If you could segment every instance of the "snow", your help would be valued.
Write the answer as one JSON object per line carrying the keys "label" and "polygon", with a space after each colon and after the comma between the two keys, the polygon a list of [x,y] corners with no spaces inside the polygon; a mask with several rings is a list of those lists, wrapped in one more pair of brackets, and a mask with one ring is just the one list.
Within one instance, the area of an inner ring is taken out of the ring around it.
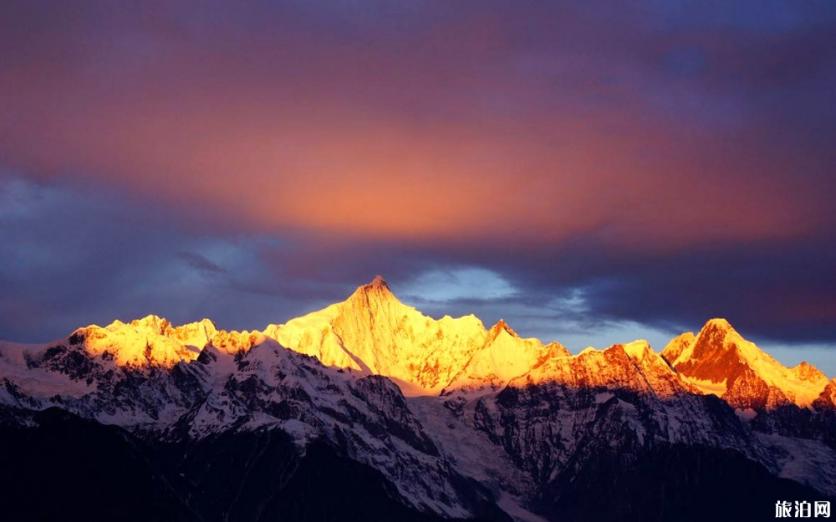
{"label": "snow", "polygon": [[636,340],[622,345],[623,348],[628,355],[633,358],[640,361],[650,353],[653,353],[647,340]]}
{"label": "snow", "polygon": [[[665,357],[675,368],[679,369],[682,376],[699,390],[723,397],[732,383],[719,380],[718,375],[724,371],[728,373],[734,369],[717,367],[718,361],[736,361],[735,364],[746,366],[768,386],[778,390],[793,403],[802,407],[807,407],[818,398],[828,383],[828,377],[810,365],[803,363],[793,368],[787,368],[753,343],[745,339],[724,319],[715,318],[708,321],[696,336],[692,334],[684,334],[674,339],[662,352]],[[705,378],[710,374],[715,378]]]}
{"label": "snow", "polygon": [[819,372],[804,378],[795,371],[784,366],[772,357],[758,348],[755,344],[744,339],[734,332],[731,339],[727,338],[727,343],[734,343],[741,352],[747,363],[767,384],[778,388],[797,404],[801,406],[809,406],[821,393],[827,384],[827,377]]}
{"label": "snow", "polygon": [[[392,378],[407,396],[435,396],[441,391],[467,393],[482,390],[496,390],[529,375],[527,382],[547,382],[561,377],[566,367],[550,360],[572,357],[562,346],[520,337],[502,320],[488,331],[476,316],[431,318],[400,302],[384,281],[377,280],[358,288],[347,300],[281,324],[268,325],[262,332],[219,331],[209,319],[174,327],[166,319],[151,315],[128,323],[116,321],[103,328],[94,325],[77,330],[85,336],[84,349],[93,356],[112,355],[117,365],[138,368],[148,366],[173,367],[176,363],[194,361],[206,346],[214,346],[221,352],[235,354],[271,339],[294,351],[317,358],[325,365],[367,374],[378,374]],[[801,406],[808,406],[820,395],[827,383],[828,378],[807,364],[788,369],[744,339],[723,319],[711,319],[697,336],[687,333],[677,337],[661,353],[675,368],[695,359],[694,348],[707,331],[718,331],[724,334],[723,349],[738,349],[742,361],[751,367],[759,377]],[[618,345],[646,372],[665,363],[644,339]],[[723,396],[731,383],[687,372],[680,372],[681,379],[703,393]],[[603,368],[609,363],[594,355],[602,352],[591,347],[574,356]],[[664,387],[663,393],[672,392],[669,375],[651,384],[651,388]]]}
{"label": "snow", "polygon": [[104,327],[93,325],[77,330],[76,333],[84,335],[84,346],[87,352],[95,356],[108,353],[114,356],[116,363],[122,366],[142,367],[149,364],[170,367],[181,361],[188,361],[196,359],[200,350],[207,344],[217,331],[213,323],[207,319],[175,327],[166,319],[154,315],[150,315],[127,323],[117,320]]}
{"label": "snow", "polygon": [[[58,395],[80,396],[91,392],[96,389],[94,384],[89,384],[84,380],[74,380],[66,375],[54,372],[41,368],[30,368],[26,362],[26,356],[36,359],[42,358],[43,354],[52,344],[41,345],[0,342],[0,382],[5,379],[15,384],[21,393],[35,399],[45,399]],[[5,402],[17,402],[4,390]]]}
{"label": "snow", "polygon": [[[664,360],[644,339],[603,349],[588,348],[573,357],[563,346],[520,337],[502,320],[488,330],[476,316],[434,319],[398,301],[382,280],[359,288],[348,300],[258,332],[219,331],[208,319],[176,327],[158,316],[83,328],[84,344],[72,346],[66,341],[42,345],[0,344],[0,403],[39,409],[56,404],[104,423],[166,434],[181,420],[195,439],[228,430],[281,429],[290,435],[300,449],[319,436],[347,442],[345,450],[352,458],[378,468],[410,505],[450,517],[469,517],[449,479],[453,471],[475,479],[497,494],[497,503],[518,521],[539,522],[540,518],[526,509],[524,501],[536,488],[532,478],[497,441],[508,435],[522,452],[541,452],[547,444],[549,465],[542,475],[555,477],[575,449],[579,434],[591,428],[604,403],[614,404],[622,421],[644,443],[660,437],[665,441],[719,445],[744,452],[755,451],[735,434],[719,433],[701,399],[685,392],[695,390],[723,397],[730,387],[729,379],[714,380],[673,370],[671,366],[700,361],[696,343],[707,340],[707,330],[722,333],[719,354],[730,351],[764,380],[800,404],[808,404],[820,394],[828,378],[807,364],[789,370],[736,333],[726,321],[712,320],[698,335],[682,334],[663,350]],[[772,465],[788,478],[836,484],[835,472],[816,468],[824,465],[836,470],[834,452],[819,442],[764,435],[759,440],[779,456]],[[505,412],[496,395],[509,386],[522,395],[532,384],[556,398],[561,408],[556,412],[547,398],[534,399],[522,410],[511,411],[521,431],[502,431],[499,420]],[[58,344],[87,355],[92,366],[88,378],[73,379],[59,367],[38,366],[47,349]],[[638,391],[645,402],[628,402],[618,390]],[[380,428],[390,422],[399,423],[406,436]],[[440,457],[421,445],[428,436],[440,450]],[[584,387],[596,390],[593,398],[571,395]],[[174,366],[185,381],[175,383],[172,378]],[[372,374],[385,375],[395,382],[367,377]],[[477,405],[479,414],[486,425],[477,425]]]}
{"label": "snow", "polygon": [[680,376],[684,381],[700,390],[704,394],[712,394],[721,397],[727,392],[727,380],[725,379],[720,382],[716,382],[706,379],[700,379],[688,376],[684,374],[680,374]]}
{"label": "snow", "polygon": [[477,349],[483,345],[487,333],[482,322],[472,315],[458,318],[445,317],[435,320],[402,303],[392,294],[387,285],[374,282],[359,288],[347,300],[282,324],[268,326],[263,333],[290,349],[316,357],[326,365],[354,369],[391,377],[401,384],[409,384],[402,389],[411,395],[435,395],[446,385]]}
{"label": "snow", "polygon": [[409,409],[414,413],[438,447],[455,465],[457,471],[476,480],[483,485],[498,493],[500,507],[517,520],[535,522],[541,520],[538,516],[524,509],[518,496],[534,491],[535,486],[530,476],[524,473],[515,465],[503,448],[493,443],[483,431],[475,430],[464,421],[471,418],[475,404],[471,403],[465,407],[465,413],[461,416],[456,415],[443,405],[443,399],[436,397],[417,397],[408,400]]}
{"label": "snow", "polygon": [[771,449],[771,453],[778,456],[777,463],[779,476],[793,480],[824,490],[828,495],[836,497],[836,451],[820,441],[756,432],[755,435],[762,444]]}
{"label": "snow", "polygon": [[539,516],[523,508],[521,504],[521,499],[508,494],[509,493],[502,491],[497,501],[498,506],[516,521],[521,522],[547,522],[547,519]]}
{"label": "snow", "polygon": [[499,389],[515,378],[526,374],[541,362],[554,355],[553,348],[548,348],[537,339],[522,339],[506,326],[503,321],[491,328],[486,344],[476,352],[459,373],[446,388],[448,392],[461,389],[466,390],[486,388]]}

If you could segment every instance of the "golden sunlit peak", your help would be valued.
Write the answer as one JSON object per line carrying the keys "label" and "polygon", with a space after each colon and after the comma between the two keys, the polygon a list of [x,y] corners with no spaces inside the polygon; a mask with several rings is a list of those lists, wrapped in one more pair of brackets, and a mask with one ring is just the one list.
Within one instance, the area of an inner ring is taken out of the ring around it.
{"label": "golden sunlit peak", "polygon": [[504,331],[514,337],[519,337],[515,330],[510,327],[504,319],[499,319],[491,328],[489,332],[489,337],[494,338],[500,334]]}
{"label": "golden sunlit peak", "polygon": [[380,275],[376,275],[372,280],[372,281],[359,287],[358,287],[357,291],[376,291],[389,293],[391,290],[387,282],[384,277]]}
{"label": "golden sunlit peak", "polygon": [[[88,354],[96,356],[108,353],[118,365],[135,367],[152,366],[169,367],[194,360],[208,344],[228,354],[238,354],[271,338],[289,349],[315,357],[325,365],[375,373],[396,379],[406,394],[433,394],[443,390],[473,390],[500,386],[537,369],[531,379],[540,383],[554,378],[553,372],[569,364],[559,359],[574,357],[560,344],[521,337],[501,318],[488,329],[474,316],[435,320],[398,300],[383,277],[379,276],[358,288],[347,300],[279,325],[270,325],[262,332],[219,331],[209,319],[175,326],[163,317],[151,315],[125,323],[117,320],[104,328],[93,325],[74,332],[69,344],[81,344]],[[640,339],[601,350],[587,349],[576,357],[583,362],[619,365],[633,361],[643,368],[672,368],[685,383],[705,393],[713,393],[736,405],[763,400],[745,390],[773,389],[768,407],[789,401],[802,406],[810,405],[823,391],[828,377],[807,362],[789,370],[738,334],[727,320],[715,317],[706,322],[697,336],[690,332],[674,338],[660,355],[654,352],[647,340]],[[746,382],[734,380],[741,376],[750,376]]]}
{"label": "golden sunlit peak", "polygon": [[803,407],[811,405],[821,394],[827,383],[827,377],[813,366],[802,363],[793,368],[788,368],[763,351],[756,345],[742,337],[725,319],[715,318],[706,322],[697,336],[681,336],[670,343],[662,353],[684,380],[706,393],[718,395],[737,408],[771,408],[790,403]]}
{"label": "golden sunlit peak", "polygon": [[371,282],[358,287],[356,291],[349,297],[349,301],[355,301],[359,299],[364,303],[368,304],[375,303],[380,303],[390,301],[400,302],[392,292],[386,280],[381,275],[376,275]]}
{"label": "golden sunlit peak", "polygon": [[163,331],[172,325],[169,320],[163,317],[153,314],[149,314],[141,318],[130,321],[131,326],[147,327],[159,331]]}
{"label": "golden sunlit peak", "polygon": [[708,320],[703,327],[702,330],[717,330],[725,332],[736,332],[734,328],[726,318],[713,318]]}
{"label": "golden sunlit peak", "polygon": [[827,376],[817,368],[806,361],[801,361],[800,363],[791,369],[799,378],[806,380],[811,380],[818,379],[816,380],[827,379]]}
{"label": "golden sunlit peak", "polygon": [[[696,338],[705,340],[714,339],[717,341],[716,348],[730,348],[739,344],[744,340],[740,333],[731,325],[729,321],[723,318],[712,318],[706,322],[697,334]],[[716,343],[710,343],[712,346]]]}
{"label": "golden sunlit peak", "polygon": [[644,339],[638,339],[628,343],[624,343],[620,345],[627,354],[630,357],[637,360],[642,360],[648,353],[654,353],[648,341]]}

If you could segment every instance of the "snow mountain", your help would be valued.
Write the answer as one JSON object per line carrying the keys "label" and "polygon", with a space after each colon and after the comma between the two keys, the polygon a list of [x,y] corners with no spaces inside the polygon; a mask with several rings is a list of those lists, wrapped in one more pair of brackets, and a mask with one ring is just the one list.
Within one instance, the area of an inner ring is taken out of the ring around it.
{"label": "snow mountain", "polygon": [[[176,327],[158,316],[77,329],[65,339],[43,345],[0,344],[0,466],[7,511],[47,519],[70,514],[88,519],[237,520],[703,520],[712,515],[707,497],[723,503],[738,520],[760,520],[770,515],[776,499],[836,498],[836,383],[806,363],[788,369],[742,337],[724,320],[712,319],[698,332],[679,335],[659,354],[644,340],[571,354],[561,344],[522,338],[503,320],[487,329],[476,316],[431,318],[400,302],[382,278],[377,278],[338,304],[256,332],[221,331],[208,319]],[[39,502],[45,476],[56,483],[45,493],[56,501]],[[123,511],[137,497],[147,499],[130,516]],[[112,486],[114,477],[134,486],[126,491]],[[93,501],[91,491],[107,491],[106,498]]]}
{"label": "snow mountain", "polygon": [[672,340],[663,350],[662,355],[677,371],[682,378],[703,392],[717,395],[736,408],[771,409],[788,404],[807,408],[820,399],[833,405],[832,399],[824,392],[830,382],[826,375],[805,361],[792,368],[787,368],[752,343],[746,340],[724,319],[710,319],[696,335],[691,332],[684,333]]}

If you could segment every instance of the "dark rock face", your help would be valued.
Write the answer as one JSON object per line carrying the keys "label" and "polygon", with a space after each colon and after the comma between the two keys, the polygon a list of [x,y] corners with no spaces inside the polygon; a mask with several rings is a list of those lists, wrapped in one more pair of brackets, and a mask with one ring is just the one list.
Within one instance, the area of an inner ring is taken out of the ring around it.
{"label": "dark rock face", "polygon": [[185,503],[163,475],[149,461],[149,449],[119,428],[104,426],[54,408],[35,414],[32,419],[37,427],[1,426],[0,431],[0,500],[3,519],[12,521],[69,520],[187,521],[195,519]]}
{"label": "dark rock face", "polygon": [[[776,500],[811,500],[828,498],[828,493],[777,476],[752,430],[819,441],[832,447],[832,411],[814,412],[793,407],[760,413],[753,422],[744,422],[727,403],[713,396],[690,395],[661,398],[616,388],[578,389],[556,385],[540,385],[523,388],[507,388],[493,397],[479,398],[472,410],[472,425],[505,451],[517,466],[529,472],[537,486],[536,498],[528,507],[548,520],[574,521],[761,520],[773,518]],[[447,407],[458,416],[467,417],[467,410],[452,400]]]}
{"label": "dark rock face", "polygon": [[[120,428],[102,425],[54,408],[30,415],[31,426],[2,425],[0,435],[0,499],[4,520],[15,521],[41,520],[218,521],[384,521],[430,522],[444,519],[408,508],[399,498],[396,488],[374,469],[343,456],[338,449],[323,441],[310,443],[303,455],[286,434],[278,430],[228,433],[196,441],[157,443],[140,440]],[[486,521],[509,521],[500,510],[485,509]]]}
{"label": "dark rock face", "polygon": [[[430,397],[406,397],[388,377],[331,368],[269,340],[235,356],[207,346],[194,362],[180,362],[171,367],[122,368],[106,357],[89,357],[75,344],[58,344],[15,359],[18,365],[0,379],[0,520],[320,521],[389,520],[426,521],[459,519],[496,521],[537,519],[568,521],[769,519],[776,500],[823,500],[836,491],[836,413],[825,394],[812,410],[791,405],[761,411],[739,412],[717,396],[692,394],[653,353],[617,346],[603,352],[552,359],[545,378]],[[785,472],[798,483],[779,477]]]}
{"label": "dark rock face", "polygon": [[[287,435],[277,430],[220,434],[197,441],[148,443],[116,427],[104,426],[54,408],[30,415],[31,426],[0,426],[0,496],[4,520],[255,521],[384,521],[431,522],[445,519],[409,508],[400,501],[396,488],[374,469],[341,455],[339,449],[324,441],[312,442],[302,454]],[[820,494],[794,482],[774,477],[764,468],[733,451],[681,445],[660,445],[649,451],[628,440],[616,451],[609,450],[598,440],[590,440],[579,449],[556,480],[546,482],[534,507],[545,519],[567,521],[763,520],[772,518],[775,501],[822,499]],[[484,506],[475,520],[497,521],[510,519],[497,509]]]}
{"label": "dark rock face", "polygon": [[747,429],[727,405],[715,397],[690,395],[660,398],[618,388],[574,388],[557,385],[540,385],[524,388],[506,388],[494,398],[481,398],[474,409],[474,427],[485,432],[493,442],[503,447],[519,467],[528,471],[539,485],[546,488],[554,476],[575,473],[571,466],[586,452],[617,450],[628,454],[652,450],[661,443],[685,441],[695,446],[724,447],[746,454],[751,451]]}
{"label": "dark rock face", "polygon": [[432,521],[438,518],[412,510],[399,501],[397,491],[374,469],[341,456],[337,449],[325,442],[313,442],[302,456],[287,436],[279,431],[229,433],[189,443],[172,444],[155,448],[154,457],[200,519],[210,521],[219,520],[257,521],[278,520],[302,521],[383,520]]}
{"label": "dark rock face", "polygon": [[836,411],[832,408],[822,408],[817,411],[797,407],[793,405],[785,405],[768,412],[762,412],[751,421],[752,428],[760,432],[776,434],[807,439],[819,440],[836,451]]}
{"label": "dark rock face", "polygon": [[737,452],[712,448],[662,445],[648,451],[620,453],[597,448],[593,451],[583,452],[571,464],[573,473],[567,473],[544,489],[541,501],[542,512],[551,520],[586,521],[642,521],[771,520],[774,516],[774,507],[777,500],[810,500],[822,498],[817,492],[791,481],[774,477],[764,467],[745,458]]}
{"label": "dark rock face", "polygon": [[69,347],[61,345],[57,345],[46,349],[40,360],[34,360],[30,359],[26,362],[30,368],[44,367],[54,371],[60,372],[75,380],[86,380],[90,379],[91,382],[96,365],[81,351],[76,347]]}
{"label": "dark rock face", "polygon": [[389,379],[374,374],[357,380],[352,386],[352,393],[367,402],[371,411],[384,422],[379,423],[358,411],[353,412],[354,421],[361,423],[372,435],[381,436],[388,434],[396,436],[417,450],[436,457],[440,453],[428,435],[424,433],[423,428],[413,417],[399,388]]}

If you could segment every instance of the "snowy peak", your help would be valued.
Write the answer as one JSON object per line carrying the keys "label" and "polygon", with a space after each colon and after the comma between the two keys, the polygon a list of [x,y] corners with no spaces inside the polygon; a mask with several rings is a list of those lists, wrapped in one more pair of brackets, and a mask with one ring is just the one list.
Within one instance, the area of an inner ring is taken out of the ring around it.
{"label": "snowy peak", "polygon": [[[713,469],[727,475],[729,455],[752,460],[772,474],[814,486],[832,498],[836,481],[827,471],[835,468],[836,454],[832,451],[833,415],[811,411],[765,412],[757,422],[695,392],[716,393],[740,409],[802,398],[816,410],[835,407],[836,384],[806,362],[787,369],[740,336],[726,321],[712,320],[699,332],[680,335],[659,355],[644,339],[572,355],[561,345],[521,337],[502,319],[488,329],[476,316],[431,318],[400,302],[382,279],[377,279],[338,303],[260,332],[225,332],[206,319],[177,327],[159,316],[78,329],[64,342],[33,346],[0,343],[0,407],[5,419],[23,427],[45,408],[59,408],[101,424],[121,426],[148,443],[160,439],[167,453],[181,446],[197,450],[174,468],[166,487],[183,484],[184,505],[190,505],[200,485],[221,468],[200,466],[207,456],[220,455],[246,468],[222,467],[221,473],[253,477],[253,484],[288,482],[299,460],[284,461],[285,448],[272,443],[289,439],[302,458],[315,440],[329,444],[343,458],[366,465],[385,481],[384,497],[450,521],[506,511],[514,520],[543,520],[535,510],[549,496],[588,489],[593,507],[616,475],[635,480],[637,470],[677,463],[673,479],[692,462],[712,464],[715,449],[723,465],[694,476],[710,476]],[[264,476],[253,455],[271,455],[281,459],[277,474]],[[585,477],[605,471],[603,481],[591,482]],[[444,390],[443,396],[405,398],[409,393],[435,395]],[[216,489],[201,491],[202,499],[217,495]],[[696,461],[675,456],[691,450]],[[208,518],[219,509],[210,501]],[[322,494],[315,485],[308,498]],[[626,506],[634,505],[635,496],[628,495]]]}
{"label": "snowy peak", "polygon": [[832,409],[836,408],[836,378],[829,381],[819,396],[813,403],[813,407],[817,409]]}
{"label": "snowy peak", "polygon": [[[806,362],[788,369],[745,339],[723,318],[710,319],[696,334],[688,332],[675,337],[659,355],[642,339],[603,350],[586,350],[574,358],[560,343],[543,344],[539,339],[523,338],[502,318],[488,329],[474,316],[433,318],[400,301],[384,279],[378,275],[343,301],[280,324],[269,325],[262,331],[223,331],[207,319],[177,326],[161,316],[150,315],[129,322],[115,321],[104,327],[93,325],[78,329],[61,345],[77,355],[80,351],[104,364],[130,368],[170,368],[196,360],[207,346],[227,354],[238,354],[269,341],[316,359],[326,366],[349,370],[360,376],[376,374],[391,378],[406,395],[436,395],[441,392],[495,390],[526,376],[531,382],[553,381],[597,385],[596,375],[601,375],[605,382],[622,381],[630,375],[665,393],[677,387],[671,380],[680,380],[690,390],[717,395],[738,408],[769,409],[785,403],[804,407],[830,403],[833,392],[826,375]],[[580,381],[566,374],[570,369],[582,372]],[[570,364],[564,358],[578,360]]]}
{"label": "snowy peak", "polygon": [[672,339],[662,351],[661,354],[663,358],[671,364],[678,360],[678,359],[686,349],[693,345],[695,338],[695,334],[692,332],[685,332]]}
{"label": "snowy peak", "polygon": [[640,361],[644,360],[648,356],[652,357],[656,355],[650,346],[649,341],[641,339],[620,345],[628,355],[635,360]]}
{"label": "snowy peak", "polygon": [[813,366],[805,363],[789,369],[761,350],[753,343],[745,339],[724,319],[710,319],[696,335],[684,334],[671,341],[662,354],[685,380],[703,392],[718,395],[737,408],[770,409],[785,404],[793,404],[804,407],[811,405],[822,392],[827,384],[827,377]]}
{"label": "snowy peak", "polygon": [[264,333],[290,349],[316,357],[325,364],[390,377],[408,394],[436,394],[459,371],[470,358],[473,352],[484,344],[487,333],[481,321],[473,315],[457,318],[446,317],[436,320],[403,303],[397,298],[383,278],[377,276],[371,283],[361,286],[345,301],[292,320],[285,324],[268,326]]}
{"label": "snowy peak", "polygon": [[391,290],[387,282],[380,276],[376,276],[370,283],[360,286],[344,301],[335,305],[339,310],[338,317],[347,321],[353,321],[359,324],[371,326],[371,323],[380,322],[384,325],[391,325],[406,316],[423,317],[416,309],[401,302]]}
{"label": "snowy peak", "polygon": [[605,349],[588,348],[574,356],[556,356],[547,358],[526,374],[511,381],[508,386],[522,388],[534,385],[553,385],[573,390],[588,389],[596,390],[605,389],[627,389],[651,396],[670,397],[690,391],[689,387],[681,381],[676,373],[650,346],[646,341],[640,340],[629,343],[613,345]]}
{"label": "snowy peak", "polygon": [[500,319],[489,329],[488,334],[488,341],[490,342],[496,339],[500,335],[504,333],[509,335],[513,337],[520,337],[504,320],[505,319]]}
{"label": "snowy peak", "polygon": [[457,391],[466,392],[489,389],[497,390],[508,384],[511,380],[524,375],[551,357],[569,356],[568,350],[558,343],[544,344],[536,338],[523,339],[501,319],[488,332],[483,346],[474,353],[472,357],[445,389],[445,394]]}
{"label": "snowy peak", "polygon": [[149,315],[142,318],[133,320],[127,323],[117,320],[104,327],[93,325],[77,329],[67,338],[67,346],[79,346],[90,356],[107,358],[119,366],[135,368],[152,367],[170,368],[181,362],[190,362],[195,360],[204,348],[211,345],[224,352],[232,354],[249,349],[265,340],[265,336],[260,332],[219,330],[211,320],[207,319],[175,326],[168,319],[155,315]]}
{"label": "snowy peak", "polygon": [[700,332],[711,331],[718,331],[727,334],[731,333],[739,336],[740,334],[738,333],[727,319],[723,318],[716,317],[707,320]]}
{"label": "snowy peak", "polygon": [[754,361],[764,355],[755,345],[747,341],[724,319],[714,319],[708,320],[698,333],[687,332],[673,339],[662,352],[663,357],[674,367],[690,373],[699,373],[701,377],[719,382],[728,377],[729,372],[737,368],[745,361]]}
{"label": "snowy peak", "polygon": [[392,292],[388,284],[382,276],[378,275],[369,283],[358,287],[352,295],[345,301],[360,304],[365,304],[374,309],[385,303],[398,304],[403,305]]}
{"label": "snowy peak", "polygon": [[384,290],[389,291],[389,286],[385,279],[380,275],[376,275],[371,282],[362,288],[369,288],[380,290]]}
{"label": "snowy peak", "polygon": [[799,379],[809,381],[827,380],[827,376],[817,368],[806,361],[803,361],[791,369],[791,370]]}
{"label": "snowy peak", "polygon": [[191,361],[197,358],[200,351],[219,332],[209,319],[174,327],[167,319],[154,315],[149,315],[127,323],[117,320],[104,327],[92,325],[76,330],[69,338],[70,344],[81,344],[88,354],[94,356],[107,356],[120,366],[142,367],[147,366],[171,367],[182,361]]}

